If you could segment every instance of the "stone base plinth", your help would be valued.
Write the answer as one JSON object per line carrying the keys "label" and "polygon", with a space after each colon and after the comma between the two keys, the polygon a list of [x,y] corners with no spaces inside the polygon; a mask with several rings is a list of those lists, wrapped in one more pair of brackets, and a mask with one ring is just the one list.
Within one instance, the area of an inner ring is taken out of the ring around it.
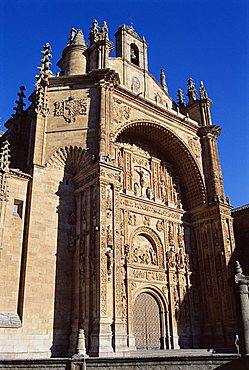
{"label": "stone base plinth", "polygon": [[139,368],[148,370],[152,369],[163,370],[207,370],[222,369],[226,370],[245,369],[249,369],[249,358],[241,358],[238,354],[222,353],[213,353],[212,351],[202,350],[160,350],[156,351],[136,351],[128,353],[124,357],[85,358],[84,360],[70,359],[58,359],[10,360],[0,360],[0,369],[24,370],[81,370],[85,367],[88,369],[99,369],[114,370],[118,368],[120,370],[134,370]]}

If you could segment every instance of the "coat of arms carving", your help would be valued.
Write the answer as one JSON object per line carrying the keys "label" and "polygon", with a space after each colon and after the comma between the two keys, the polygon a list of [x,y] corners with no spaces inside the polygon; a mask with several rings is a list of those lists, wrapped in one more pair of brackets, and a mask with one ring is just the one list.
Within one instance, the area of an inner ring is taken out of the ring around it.
{"label": "coat of arms carving", "polygon": [[121,101],[116,99],[114,102],[114,108],[113,115],[114,121],[118,122],[119,123],[125,120],[127,121],[130,117],[131,108],[126,105],[124,105]]}
{"label": "coat of arms carving", "polygon": [[74,122],[79,115],[86,115],[87,109],[87,100],[86,98],[82,99],[74,99],[73,97],[69,97],[67,100],[59,101],[55,102],[54,105],[55,109],[54,110],[54,116],[63,116],[66,122],[69,123]]}

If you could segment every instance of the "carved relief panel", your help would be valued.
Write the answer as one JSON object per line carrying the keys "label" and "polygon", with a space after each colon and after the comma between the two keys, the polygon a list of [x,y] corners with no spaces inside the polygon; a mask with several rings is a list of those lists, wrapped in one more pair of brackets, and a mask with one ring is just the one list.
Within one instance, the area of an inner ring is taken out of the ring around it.
{"label": "carved relief panel", "polygon": [[158,157],[158,154],[153,153],[142,144],[120,143],[116,145],[116,160],[119,167],[123,169],[122,180],[122,189],[124,193],[172,207],[182,209],[181,195],[179,178],[176,174],[171,164]]}
{"label": "carved relief panel", "polygon": [[137,235],[134,239],[134,244],[132,248],[132,262],[135,263],[148,266],[153,265],[157,265],[157,253],[155,247],[145,236],[141,235]]}

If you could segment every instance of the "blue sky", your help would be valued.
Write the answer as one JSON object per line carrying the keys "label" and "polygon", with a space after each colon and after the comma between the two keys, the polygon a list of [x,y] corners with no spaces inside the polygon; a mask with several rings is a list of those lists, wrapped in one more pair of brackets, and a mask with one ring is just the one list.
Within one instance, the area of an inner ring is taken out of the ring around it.
{"label": "blue sky", "polygon": [[219,141],[219,149],[226,193],[235,207],[249,203],[249,8],[249,1],[245,0],[132,0],[119,1],[109,0],[102,1],[98,0],[83,1],[69,0],[2,0],[0,6],[0,55],[1,59],[0,74],[0,86],[1,98],[0,102],[1,130],[8,117],[13,113],[19,85],[25,84],[27,97],[32,91],[37,72],[36,68],[40,63],[42,46],[49,41],[52,47],[52,72],[59,71],[56,65],[67,42],[70,28],[82,28],[86,39],[92,22],[95,18],[101,23],[106,19],[109,29],[109,36],[114,42],[114,33],[121,24],[132,24],[140,36],[144,35],[148,43],[149,63],[150,72],[159,79],[160,67],[164,66],[170,95],[175,99],[177,90],[180,86],[186,93],[187,79],[192,76],[198,88],[200,80],[203,80],[209,96],[213,100],[212,113],[213,124],[222,126],[222,132]]}

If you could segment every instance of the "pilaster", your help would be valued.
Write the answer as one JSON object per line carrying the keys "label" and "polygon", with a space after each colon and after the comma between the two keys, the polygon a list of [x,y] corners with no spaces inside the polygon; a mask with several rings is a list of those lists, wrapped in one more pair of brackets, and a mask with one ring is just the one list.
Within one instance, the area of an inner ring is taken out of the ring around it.
{"label": "pilaster", "polygon": [[222,175],[219,158],[217,144],[217,139],[220,134],[221,130],[219,126],[210,125],[210,126],[199,127],[198,134],[201,138],[202,152],[202,156],[205,179],[208,197],[208,202],[211,203],[215,202],[219,200],[226,201],[225,197],[224,190]]}

